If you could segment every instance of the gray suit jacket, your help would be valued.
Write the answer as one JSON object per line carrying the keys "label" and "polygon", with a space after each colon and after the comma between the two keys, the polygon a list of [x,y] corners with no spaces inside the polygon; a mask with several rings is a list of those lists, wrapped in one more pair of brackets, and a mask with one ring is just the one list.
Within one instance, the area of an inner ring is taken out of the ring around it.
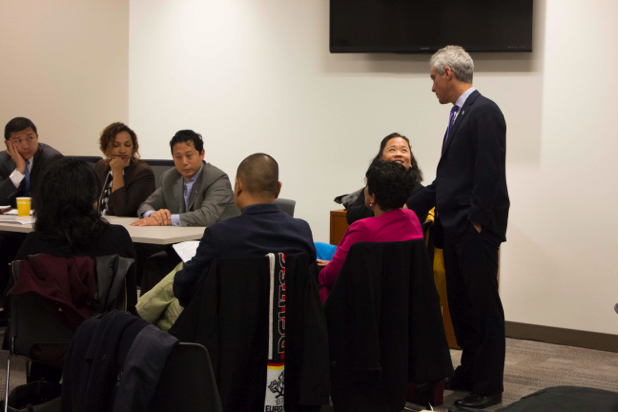
{"label": "gray suit jacket", "polygon": [[204,166],[200,175],[194,185],[189,200],[188,210],[186,210],[183,193],[184,189],[183,176],[174,168],[163,173],[161,177],[161,186],[142,203],[138,210],[139,218],[146,212],[152,210],[168,209],[172,214],[180,214],[180,221],[183,226],[206,226],[241,214],[234,202],[234,196],[228,176],[222,171],[209,163],[203,162]]}
{"label": "gray suit jacket", "polygon": [[[0,205],[10,205],[16,208],[15,201],[16,197],[24,195],[24,188],[25,183],[24,179],[17,189],[9,177],[16,167],[15,163],[5,150],[0,153]],[[36,185],[40,183],[41,176],[46,166],[55,158],[62,157],[61,153],[49,146],[43,143],[39,143],[38,148],[33,157],[34,161],[30,176],[31,186],[31,194],[35,191]],[[31,208],[36,209],[35,199]]]}

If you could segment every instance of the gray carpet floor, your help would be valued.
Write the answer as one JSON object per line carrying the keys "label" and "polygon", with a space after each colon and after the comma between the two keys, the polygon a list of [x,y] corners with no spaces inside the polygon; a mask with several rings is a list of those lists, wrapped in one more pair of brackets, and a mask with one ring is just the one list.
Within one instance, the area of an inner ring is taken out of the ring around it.
{"label": "gray carpet floor", "polygon": [[[618,353],[608,352],[523,340],[507,339],[504,384],[505,390],[502,404],[486,409],[493,411],[516,401],[522,397],[547,387],[567,385],[593,387],[618,392]],[[25,382],[25,363],[23,358],[14,358],[12,362],[10,385],[11,389]],[[454,401],[465,396],[464,392],[444,391],[445,404],[433,408],[438,411],[445,411],[453,406]],[[0,384],[4,395],[7,351],[0,351]],[[460,351],[451,350],[451,355],[455,366],[459,364]],[[407,407],[418,410],[422,409],[419,405],[408,404]],[[322,412],[333,411],[332,407],[323,407]],[[4,332],[3,327],[0,331],[0,340]]]}

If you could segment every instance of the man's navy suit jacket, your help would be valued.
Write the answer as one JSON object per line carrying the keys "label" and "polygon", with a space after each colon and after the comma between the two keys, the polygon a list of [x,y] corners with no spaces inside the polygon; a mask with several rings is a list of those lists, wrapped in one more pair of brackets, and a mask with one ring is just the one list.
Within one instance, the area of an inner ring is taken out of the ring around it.
{"label": "man's navy suit jacket", "polygon": [[[10,178],[10,174],[15,170],[16,164],[5,150],[0,153],[0,205],[10,205],[16,208],[16,197],[25,196],[25,179],[21,182],[20,186],[16,188]],[[38,148],[33,157],[33,164],[30,176],[31,188],[30,193],[36,192],[36,187],[41,182],[44,171],[52,161],[62,157],[61,153],[49,146],[43,143],[39,143]],[[32,208],[36,210],[36,200],[33,200]]]}
{"label": "man's navy suit jacket", "polygon": [[276,204],[257,204],[246,207],[240,216],[235,217],[213,224],[206,229],[198,247],[196,254],[190,261],[185,263],[183,270],[176,273],[173,287],[174,295],[179,299],[181,306],[186,307],[192,299],[194,290],[206,275],[213,259],[218,258],[261,257],[269,253],[307,253],[311,262],[316,260],[316,252],[311,230],[307,222],[301,219],[294,218],[280,211]]}
{"label": "man's navy suit jacket", "polygon": [[474,91],[466,100],[451,128],[450,135],[443,144],[442,154],[437,169],[436,177],[432,184],[408,200],[407,206],[421,216],[435,206],[438,214],[438,218],[447,237],[452,238],[463,233],[471,222],[480,224],[484,230],[488,229],[504,241],[507,225],[509,203],[505,172],[506,136],[506,124],[502,112],[494,102],[481,95],[478,91]]}

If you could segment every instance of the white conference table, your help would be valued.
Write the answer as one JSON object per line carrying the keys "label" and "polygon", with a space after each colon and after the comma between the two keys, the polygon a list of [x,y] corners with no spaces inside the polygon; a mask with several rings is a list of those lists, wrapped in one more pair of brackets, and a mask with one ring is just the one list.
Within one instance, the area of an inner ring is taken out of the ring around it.
{"label": "white conference table", "polygon": [[[176,243],[189,240],[197,240],[202,238],[205,227],[184,227],[162,226],[151,226],[143,227],[131,226],[130,223],[134,222],[138,218],[109,216],[104,216],[110,223],[124,226],[127,229],[134,243],[143,243],[164,245]],[[4,231],[24,233],[28,233],[33,231],[32,224],[9,223],[0,221],[0,231]]]}

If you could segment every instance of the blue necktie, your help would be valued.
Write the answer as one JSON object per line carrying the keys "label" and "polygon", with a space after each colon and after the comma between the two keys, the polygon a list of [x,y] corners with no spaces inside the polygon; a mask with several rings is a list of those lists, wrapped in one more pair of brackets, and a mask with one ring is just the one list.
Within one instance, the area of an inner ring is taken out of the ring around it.
{"label": "blue necktie", "polygon": [[29,168],[30,160],[26,160],[25,177],[24,179],[25,183],[25,193],[28,197],[30,194],[30,172]]}
{"label": "blue necktie", "polygon": [[447,140],[448,140],[450,132],[450,128],[454,122],[455,116],[459,109],[459,106],[455,105],[454,105],[450,112],[449,122],[447,130],[447,134],[445,140],[445,144]]}

